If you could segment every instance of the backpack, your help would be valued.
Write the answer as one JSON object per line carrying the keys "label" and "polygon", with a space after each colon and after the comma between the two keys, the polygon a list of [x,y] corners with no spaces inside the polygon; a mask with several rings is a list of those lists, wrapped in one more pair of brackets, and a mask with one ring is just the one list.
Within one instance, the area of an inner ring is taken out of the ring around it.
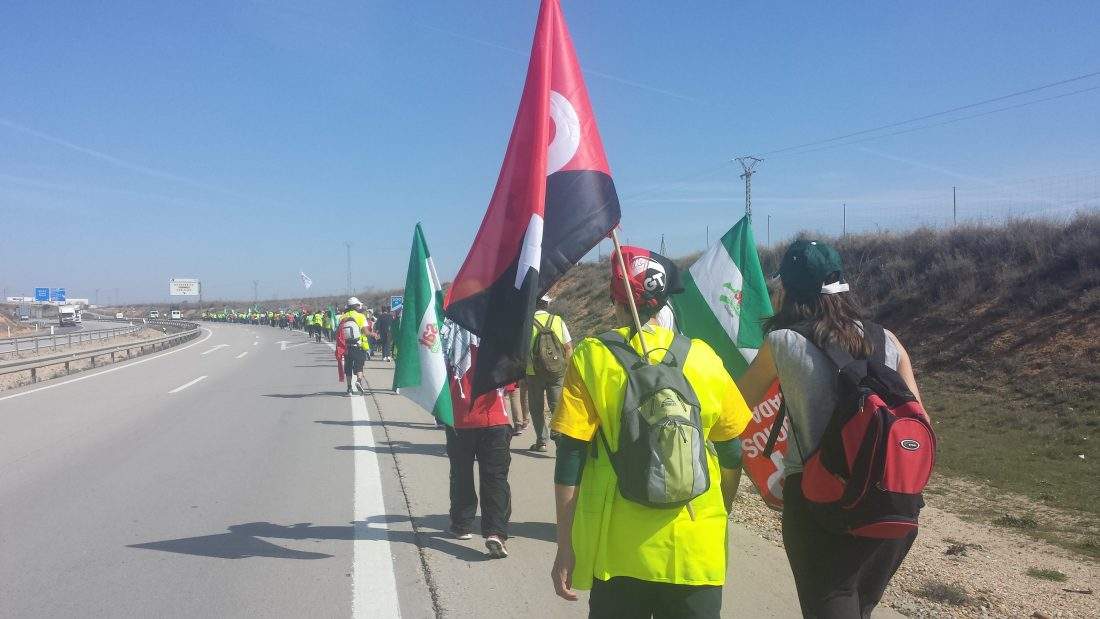
{"label": "backpack", "polygon": [[532,365],[537,375],[555,379],[564,376],[566,369],[566,362],[564,345],[551,328],[554,319],[559,317],[550,314],[545,325],[538,321],[537,318],[533,319],[533,324],[536,330],[532,354]]}
{"label": "backpack", "polygon": [[342,320],[340,324],[339,335],[343,340],[346,347],[350,347],[359,343],[361,331],[354,319],[349,317]]}
{"label": "backpack", "polygon": [[[855,359],[848,352],[833,346],[823,350],[837,369],[837,403],[818,448],[806,460],[795,435],[795,443],[804,462],[801,487],[811,511],[821,525],[829,531],[867,538],[895,539],[904,537],[917,529],[919,512],[924,505],[922,492],[930,477],[935,461],[936,437],[925,412],[898,373],[885,365],[886,336],[882,326],[864,321],[864,337],[873,345],[870,359]],[[764,454],[770,455],[786,414],[785,402],[776,419]],[[813,344],[809,330],[799,327],[792,329]]]}
{"label": "backpack", "polygon": [[627,500],[655,508],[677,508],[685,506],[710,488],[706,438],[703,434],[698,398],[683,373],[683,365],[690,350],[691,340],[677,333],[659,364],[648,363],[615,331],[603,334],[599,338],[626,371],[627,380],[622,409],[617,452],[612,450],[602,429],[598,431],[618,480],[618,490]]}

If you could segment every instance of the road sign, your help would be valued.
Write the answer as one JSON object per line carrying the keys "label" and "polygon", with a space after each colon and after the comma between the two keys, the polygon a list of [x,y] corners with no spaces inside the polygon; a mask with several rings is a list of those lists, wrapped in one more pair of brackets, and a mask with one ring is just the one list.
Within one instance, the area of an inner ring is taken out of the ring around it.
{"label": "road sign", "polygon": [[49,301],[64,302],[66,299],[66,288],[50,288]]}
{"label": "road sign", "polygon": [[200,294],[200,283],[198,279],[188,278],[171,278],[169,282],[170,296],[192,296]]}
{"label": "road sign", "polygon": [[403,308],[403,296],[391,296],[390,301],[390,307],[391,311],[397,311]]}
{"label": "road sign", "polygon": [[34,290],[34,300],[37,302],[45,302],[50,300],[50,289],[42,287],[36,287]]}

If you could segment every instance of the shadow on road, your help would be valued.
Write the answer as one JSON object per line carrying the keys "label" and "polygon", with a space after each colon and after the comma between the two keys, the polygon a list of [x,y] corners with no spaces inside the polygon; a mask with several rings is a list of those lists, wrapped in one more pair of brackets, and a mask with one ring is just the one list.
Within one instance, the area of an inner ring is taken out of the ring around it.
{"label": "shadow on road", "polygon": [[323,391],[319,392],[298,394],[262,394],[263,397],[287,399],[298,399],[312,397],[319,397],[342,396],[346,395],[344,391]]}
{"label": "shadow on road", "polygon": [[[337,526],[315,525],[308,523],[281,525],[268,522],[254,522],[229,526],[228,532],[209,535],[160,541],[127,546],[133,548],[228,559],[259,557],[306,560],[332,558],[329,554],[296,550],[277,545],[260,538],[296,540],[387,540],[392,543],[403,543],[436,550],[464,561],[475,562],[490,560],[486,553],[445,539],[442,529],[435,531],[397,531],[376,526],[381,523],[408,522],[408,516],[383,515],[370,517],[365,521],[357,521],[353,525]],[[449,522],[446,516],[428,517],[434,522]]]}
{"label": "shadow on road", "polygon": [[406,422],[396,421],[381,421],[371,420],[349,421],[327,420],[316,420],[315,423],[328,425],[351,426],[378,427],[390,426],[410,429],[435,430],[442,430],[433,423]]}
{"label": "shadow on road", "polygon": [[354,445],[347,445],[335,446],[334,449],[344,451],[352,451],[361,450],[370,451],[376,453],[389,453],[391,450],[400,455],[424,455],[440,457],[447,457],[445,445],[439,444],[420,444],[407,441],[397,440],[399,441],[391,441],[374,446]]}

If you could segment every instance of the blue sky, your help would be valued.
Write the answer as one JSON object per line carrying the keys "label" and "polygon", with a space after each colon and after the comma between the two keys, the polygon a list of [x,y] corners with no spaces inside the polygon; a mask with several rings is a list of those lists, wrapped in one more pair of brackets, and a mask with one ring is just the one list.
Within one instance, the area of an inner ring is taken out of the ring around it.
{"label": "blue sky", "polygon": [[[457,2],[39,2],[6,5],[0,29],[0,282],[11,296],[37,285],[67,286],[70,295],[110,299],[117,287],[124,302],[166,299],[168,277],[200,276],[207,298],[251,298],[254,278],[263,297],[300,295],[299,268],[313,277],[315,293],[344,292],[344,240],[353,242],[353,286],[384,288],[402,285],[413,225],[420,220],[444,278],[457,272],[492,192],[522,86],[537,8],[536,0]],[[1100,71],[1100,4],[1093,2],[760,3],[562,0],[623,204],[623,235],[632,242],[655,247],[663,233],[671,255],[695,251],[733,224],[743,209],[743,187],[731,159],[842,135]],[[768,155],[753,183],[757,240],[778,242],[802,230],[840,233],[842,203],[848,203],[848,230],[902,229],[950,221],[952,185],[958,186],[961,220],[1037,214],[1059,216],[1100,203],[1100,89],[1100,75],[898,128],[894,132],[1051,97],[1055,99],[943,125],[862,142]]]}

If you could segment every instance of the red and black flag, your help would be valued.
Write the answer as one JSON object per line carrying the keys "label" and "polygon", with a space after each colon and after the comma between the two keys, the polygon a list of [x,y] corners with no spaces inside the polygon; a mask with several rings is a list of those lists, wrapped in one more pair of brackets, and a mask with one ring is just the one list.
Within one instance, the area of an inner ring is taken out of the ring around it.
{"label": "red and black flag", "polygon": [[489,206],[467,257],[445,298],[447,316],[482,338],[473,386],[477,394],[521,378],[526,366],[534,302],[617,225],[620,218],[619,203],[583,78],[558,0],[543,0],[538,18],[526,82],[500,174]]}

